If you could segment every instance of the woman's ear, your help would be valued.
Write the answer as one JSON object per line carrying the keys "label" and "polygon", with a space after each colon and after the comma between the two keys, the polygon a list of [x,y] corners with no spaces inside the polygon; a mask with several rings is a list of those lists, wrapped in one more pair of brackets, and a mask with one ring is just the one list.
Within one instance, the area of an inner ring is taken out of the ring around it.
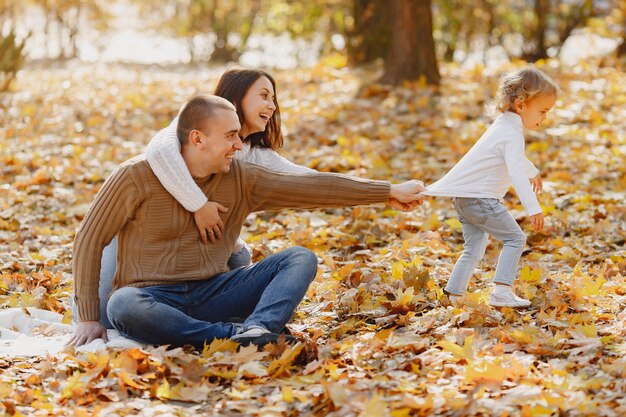
{"label": "woman's ear", "polygon": [[513,108],[515,112],[519,112],[519,111],[523,110],[525,104],[525,100],[521,97],[519,97],[514,101],[513,106]]}

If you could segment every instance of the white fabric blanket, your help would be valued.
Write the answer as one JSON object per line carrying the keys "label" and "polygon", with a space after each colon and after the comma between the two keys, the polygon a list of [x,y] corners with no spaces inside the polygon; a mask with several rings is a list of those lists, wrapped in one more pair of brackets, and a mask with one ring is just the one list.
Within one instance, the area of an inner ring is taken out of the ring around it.
{"label": "white fabric blanket", "polygon": [[[72,334],[75,326],[62,323],[62,314],[30,307],[28,308],[13,308],[0,310],[0,357],[30,357],[58,353],[64,349]],[[78,351],[97,351],[108,347],[123,348],[144,347],[147,346],[124,337],[116,330],[106,330],[109,342],[105,343],[102,339],[98,339],[77,348]]]}

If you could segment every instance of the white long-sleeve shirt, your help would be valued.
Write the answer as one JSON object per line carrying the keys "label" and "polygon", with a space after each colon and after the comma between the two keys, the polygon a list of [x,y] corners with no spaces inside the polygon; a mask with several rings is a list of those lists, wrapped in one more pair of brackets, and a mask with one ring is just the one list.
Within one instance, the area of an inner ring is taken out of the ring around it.
{"label": "white long-sleeve shirt", "polygon": [[[176,133],[178,118],[176,117],[168,126],[160,131],[153,137],[146,150],[146,159],[157,177],[166,190],[188,211],[194,212],[201,208],[208,201],[206,196],[194,181],[182,157],[180,143]],[[235,154],[236,159],[262,166],[276,172],[285,172],[298,173],[315,171],[309,168],[295,164],[288,160],[272,149],[256,147],[252,148],[248,143],[244,143],[243,149]]]}
{"label": "white long-sleeve shirt", "polygon": [[520,116],[511,112],[507,112],[500,115],[462,159],[442,178],[429,186],[424,194],[434,196],[485,198],[493,198],[502,199],[512,184],[521,202],[529,216],[543,212],[529,182],[529,178],[535,177],[539,171],[525,156],[524,150],[525,142],[523,135],[523,124]]}

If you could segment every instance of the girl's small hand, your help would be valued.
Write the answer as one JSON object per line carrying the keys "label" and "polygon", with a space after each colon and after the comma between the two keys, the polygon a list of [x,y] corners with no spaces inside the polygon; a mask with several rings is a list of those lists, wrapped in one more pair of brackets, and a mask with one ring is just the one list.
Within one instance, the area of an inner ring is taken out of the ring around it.
{"label": "girl's small hand", "polygon": [[221,212],[227,212],[229,209],[216,202],[209,201],[207,203],[194,213],[194,219],[202,241],[204,244],[208,244],[208,242],[215,243],[216,239],[220,239],[224,226],[219,214]]}
{"label": "girl's small hand", "polygon": [[544,225],[544,217],[542,213],[539,213],[534,215],[530,216],[530,220],[534,231],[537,232],[543,229]]}
{"label": "girl's small hand", "polygon": [[533,178],[529,180],[532,186],[533,190],[536,194],[541,194],[543,190],[543,186],[542,181],[540,174],[538,174]]}

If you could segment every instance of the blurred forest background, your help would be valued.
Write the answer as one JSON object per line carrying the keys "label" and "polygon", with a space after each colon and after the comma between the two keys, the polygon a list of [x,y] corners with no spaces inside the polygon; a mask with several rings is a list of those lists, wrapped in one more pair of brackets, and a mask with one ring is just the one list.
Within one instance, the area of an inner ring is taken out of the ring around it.
{"label": "blurred forest background", "polygon": [[[0,416],[194,416],[199,415],[372,417],[445,416],[626,416],[626,209],[623,199],[626,191],[626,2],[622,0],[117,0],[0,0]],[[223,70],[237,64],[268,69],[276,80],[285,140],[284,155],[296,163],[317,169],[397,182],[411,178],[433,183],[452,167],[490,125],[484,108],[493,100],[500,75],[532,62],[556,80],[562,91],[543,128],[526,134],[526,154],[542,172],[545,188],[539,199],[546,214],[546,229],[533,234],[519,200],[510,192],[504,203],[529,236],[515,290],[533,304],[524,311],[490,309],[486,304],[500,246],[492,241],[471,282],[465,306],[451,307],[442,291],[464,244],[451,199],[431,198],[411,214],[377,207],[254,214],[247,221],[242,232],[257,259],[296,244],[313,250],[319,257],[318,275],[289,326],[302,342],[294,346],[277,345],[260,352],[217,340],[200,352],[181,348],[107,349],[89,353],[66,348],[45,356],[39,345],[60,336],[49,326],[36,326],[20,352],[11,351],[11,342],[22,336],[17,325],[1,325],[11,313],[37,307],[66,324],[71,323],[72,247],[76,230],[103,182],[118,164],[144,151],[151,137],[174,118],[180,105],[193,94],[212,92]]]}
{"label": "blurred forest background", "polygon": [[626,3],[619,0],[418,0],[329,0],[307,1],[257,0],[127,0],[123,1],[83,0],[1,0],[0,5],[0,54],[5,88],[25,60],[79,59],[83,61],[114,61],[149,64],[217,64],[227,62],[239,62],[245,65],[284,68],[309,65],[326,56],[339,53],[351,65],[364,65],[382,58],[385,69],[383,81],[394,84],[424,76],[428,83],[439,83],[439,63],[448,62],[489,64],[514,59],[533,61],[550,57],[561,57],[570,62],[615,50],[620,56],[626,54],[626,45],[620,41],[626,29]]}

